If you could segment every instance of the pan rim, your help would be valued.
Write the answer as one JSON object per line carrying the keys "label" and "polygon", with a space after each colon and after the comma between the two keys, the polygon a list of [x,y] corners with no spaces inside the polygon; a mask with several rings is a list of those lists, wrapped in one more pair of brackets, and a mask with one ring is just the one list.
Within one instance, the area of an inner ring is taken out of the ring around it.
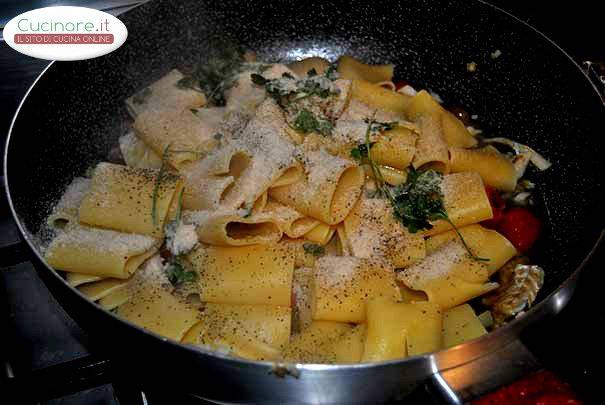
{"label": "pan rim", "polygon": [[[554,303],[556,296],[573,285],[581,271],[590,260],[605,238],[605,227],[601,232],[586,254],[584,258],[571,274],[556,289],[527,311],[525,315],[513,320],[504,326],[485,335],[452,347],[427,354],[412,356],[402,359],[366,363],[348,364],[285,363],[269,361],[258,361],[237,358],[204,348],[180,343],[143,328],[107,311],[88,299],[76,289],[68,285],[64,279],[50,266],[46,262],[34,244],[16,212],[9,187],[8,153],[13,130],[23,106],[36,85],[56,62],[52,61],[40,73],[25,93],[16,110],[9,128],[3,153],[3,166],[4,174],[3,185],[12,217],[28,247],[40,263],[67,288],[74,293],[90,307],[137,331],[158,341],[170,344],[173,349],[186,350],[195,355],[203,355],[222,360],[244,367],[259,368],[271,371],[277,366],[287,368],[292,367],[299,371],[311,372],[316,371],[324,371],[328,372],[361,370],[417,363],[429,363],[434,373],[456,367],[476,360],[492,353],[497,350],[487,350],[473,357],[469,357],[450,367],[439,368],[440,359],[448,354],[453,354],[487,342],[502,340],[507,344],[516,339],[519,331],[537,321],[540,311],[555,314],[563,309],[573,294],[565,297],[563,304]],[[596,85],[570,55],[546,35],[531,25],[508,12],[483,0],[475,0],[483,5],[502,13],[531,30],[565,56],[580,72],[589,83],[600,100],[605,114],[605,103]],[[149,2],[145,1],[126,12],[136,9]]]}

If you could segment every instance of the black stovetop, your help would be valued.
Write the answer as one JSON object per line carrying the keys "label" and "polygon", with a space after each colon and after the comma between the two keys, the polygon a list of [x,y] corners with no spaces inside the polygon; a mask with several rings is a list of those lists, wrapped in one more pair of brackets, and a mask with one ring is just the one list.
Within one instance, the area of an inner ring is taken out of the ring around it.
{"label": "black stovetop", "polygon": [[[0,256],[0,366],[7,359],[16,375],[78,358],[89,353],[90,344],[86,335],[65,313],[43,284],[30,264],[22,263],[15,266],[1,267],[4,260]],[[587,402],[599,403],[601,378],[604,374],[600,369],[605,350],[601,344],[605,337],[601,327],[605,322],[605,312],[599,299],[605,279],[602,268],[605,264],[605,249],[601,247],[582,274],[577,291],[570,303],[556,318],[543,322],[529,331],[523,341],[543,366],[557,373],[570,383]],[[586,60],[605,61],[605,44],[601,43],[605,3],[597,4],[587,1],[576,1],[572,9],[569,3],[557,7],[552,1],[489,1],[507,10],[540,29],[566,50],[579,62]],[[4,138],[19,100],[47,62],[27,57],[17,53],[0,42],[0,132]],[[96,388],[44,403],[49,404],[107,404],[130,403],[134,397],[140,398],[135,390],[125,389],[123,383],[101,381],[101,385]],[[0,204],[0,248],[16,240],[17,234],[4,200]],[[155,393],[155,400],[149,403],[186,403],[185,399],[176,401],[173,394]],[[0,0],[0,17],[4,17],[3,8]],[[0,369],[0,386],[4,372]],[[0,404],[4,402],[0,388]]]}

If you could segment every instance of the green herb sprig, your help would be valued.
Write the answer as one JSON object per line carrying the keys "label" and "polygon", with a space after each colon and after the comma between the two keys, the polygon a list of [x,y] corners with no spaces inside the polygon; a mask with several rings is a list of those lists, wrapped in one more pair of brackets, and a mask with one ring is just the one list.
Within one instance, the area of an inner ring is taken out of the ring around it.
{"label": "green herb sprig", "polygon": [[241,70],[244,63],[243,53],[243,49],[234,42],[223,38],[218,37],[209,39],[218,43],[213,48],[219,50],[219,54],[214,57],[209,58],[206,63],[201,64],[177,82],[176,87],[184,89],[190,89],[204,93],[211,104],[215,106],[223,106],[226,104],[225,91],[232,87],[234,83],[235,75]]}
{"label": "green herb sprig", "polygon": [[303,246],[304,251],[308,254],[310,254],[316,257],[323,256],[325,253],[325,248],[322,246],[318,244],[308,243],[304,243]]}
{"label": "green herb sprig", "polygon": [[[280,106],[285,107],[291,103],[313,96],[317,96],[321,98],[326,98],[335,94],[331,89],[323,87],[320,81],[316,80],[317,72],[313,69],[308,72],[311,73],[307,78],[297,79],[287,72],[283,73],[281,78],[275,79],[268,79],[257,73],[251,73],[251,80],[254,84],[264,87],[267,93],[277,101]],[[334,74],[328,75],[327,71],[323,76],[333,81]]]}
{"label": "green herb sprig", "polygon": [[[412,234],[424,229],[430,229],[434,226],[429,221],[444,220],[453,228],[466,250],[473,259],[479,261],[489,261],[489,259],[476,256],[469,247],[455,224],[451,221],[444,207],[443,196],[440,185],[443,177],[441,173],[431,170],[419,171],[412,167],[409,168],[406,183],[392,188],[386,183],[378,165],[372,160],[370,134],[377,128],[383,127],[382,123],[377,123],[373,118],[367,120],[368,126],[363,151],[358,147],[358,154],[367,161],[371,168],[379,194],[387,198],[393,207],[393,214]],[[387,123],[388,127],[392,123]]]}
{"label": "green herb sprig", "polygon": [[304,134],[312,132],[316,132],[324,136],[328,136],[332,134],[333,126],[332,122],[328,120],[322,120],[317,118],[312,112],[307,109],[303,109],[298,112],[293,123],[293,128],[298,131]]}
{"label": "green herb sprig", "polygon": [[187,270],[179,257],[177,256],[172,259],[167,265],[165,269],[166,275],[168,279],[173,286],[178,286],[187,283],[196,281],[199,277],[197,271]]}

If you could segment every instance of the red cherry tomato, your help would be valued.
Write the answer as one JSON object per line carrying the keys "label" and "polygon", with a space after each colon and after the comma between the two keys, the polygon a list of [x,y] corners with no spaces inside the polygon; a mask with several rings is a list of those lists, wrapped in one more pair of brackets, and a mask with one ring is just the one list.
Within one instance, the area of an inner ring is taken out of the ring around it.
{"label": "red cherry tomato", "polygon": [[410,85],[408,84],[410,83],[404,80],[400,80],[400,81],[395,82],[395,86],[396,90],[398,90],[406,86],[406,85]]}
{"label": "red cherry tomato", "polygon": [[485,189],[492,208],[493,214],[493,218],[482,222],[483,225],[489,228],[493,229],[497,229],[503,218],[503,214],[506,207],[506,203],[501,197],[498,191],[490,186],[486,186]]}
{"label": "red cherry tomato", "polygon": [[528,209],[519,207],[513,207],[505,211],[496,229],[506,237],[521,253],[527,252],[533,246],[539,235],[541,228],[541,222]]}

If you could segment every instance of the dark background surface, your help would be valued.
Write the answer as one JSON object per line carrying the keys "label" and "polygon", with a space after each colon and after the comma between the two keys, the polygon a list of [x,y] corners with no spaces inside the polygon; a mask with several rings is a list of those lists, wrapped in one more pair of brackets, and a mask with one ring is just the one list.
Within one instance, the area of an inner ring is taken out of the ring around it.
{"label": "dark background surface", "polygon": [[[605,334],[602,327],[605,323],[605,312],[602,302],[605,259],[604,248],[600,248],[582,275],[577,292],[568,307],[555,319],[541,323],[527,334],[526,343],[544,365],[558,373],[574,385],[577,391],[592,403],[603,403],[601,392],[602,378],[605,374],[601,369],[605,355]],[[586,60],[605,61],[605,47],[603,31],[605,27],[605,2],[582,1],[557,3],[546,1],[510,1],[489,1],[539,29],[556,42],[578,62]],[[20,99],[47,62],[31,58],[17,53],[4,44],[0,43],[0,132],[3,140]],[[17,343],[5,340],[3,318],[0,318],[0,351],[5,350],[12,357],[18,356],[26,358],[25,364],[35,367],[68,359],[83,349],[75,345],[70,353],[57,354],[55,358],[39,359],[41,354]],[[38,318],[62,324],[64,315],[51,296],[43,297],[48,303],[42,308],[28,306],[27,291],[20,291],[21,301],[20,311],[28,315],[26,319],[12,320],[26,324],[34,322]],[[31,293],[38,288],[44,289],[36,275],[23,269],[12,269],[11,277],[22,278],[21,282],[32,287]],[[0,1],[0,21],[12,16],[30,2]],[[40,344],[51,346],[61,344],[61,337],[42,329],[37,337]],[[0,244],[15,237],[8,231],[1,231]],[[0,296],[3,295],[2,285],[9,273],[0,274]],[[85,342],[85,336],[72,336],[75,342]],[[16,308],[8,308],[10,314]],[[99,403],[108,403],[101,399]]]}

